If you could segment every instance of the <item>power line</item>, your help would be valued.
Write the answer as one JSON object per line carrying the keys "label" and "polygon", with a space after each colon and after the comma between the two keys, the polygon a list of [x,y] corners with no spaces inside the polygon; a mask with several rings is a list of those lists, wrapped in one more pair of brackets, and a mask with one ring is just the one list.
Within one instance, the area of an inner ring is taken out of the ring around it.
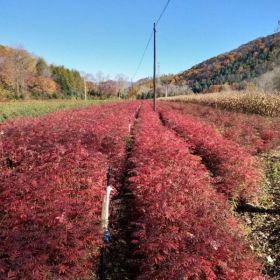
{"label": "power line", "polygon": [[134,79],[138,73],[139,70],[141,66],[143,61],[148,48],[150,43],[153,36],[153,32],[152,31],[149,37],[148,41],[143,53],[139,63],[135,72],[132,79],[133,81]]}
{"label": "power line", "polygon": [[[148,48],[153,37],[154,30],[153,32],[153,29],[150,35],[147,43],[143,53],[141,57],[140,61],[133,76],[132,81],[133,81],[138,73],[139,70],[142,64]],[[157,26],[163,16],[169,5],[171,1],[172,0],[168,0],[163,9],[161,13],[160,14],[160,15],[155,24],[155,26]]]}
{"label": "power line", "polygon": [[156,20],[156,24],[157,26],[159,22],[163,16],[169,5],[171,1],[172,0],[168,0],[161,13],[157,21]]}

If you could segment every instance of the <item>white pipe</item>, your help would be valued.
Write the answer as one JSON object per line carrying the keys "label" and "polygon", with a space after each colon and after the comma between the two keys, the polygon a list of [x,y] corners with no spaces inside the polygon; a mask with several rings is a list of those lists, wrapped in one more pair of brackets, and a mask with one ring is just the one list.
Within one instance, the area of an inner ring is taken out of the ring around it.
{"label": "white pipe", "polygon": [[108,229],[109,219],[109,212],[110,198],[110,194],[112,189],[111,186],[107,186],[106,190],[106,194],[104,195],[102,209],[102,228],[104,229]]}

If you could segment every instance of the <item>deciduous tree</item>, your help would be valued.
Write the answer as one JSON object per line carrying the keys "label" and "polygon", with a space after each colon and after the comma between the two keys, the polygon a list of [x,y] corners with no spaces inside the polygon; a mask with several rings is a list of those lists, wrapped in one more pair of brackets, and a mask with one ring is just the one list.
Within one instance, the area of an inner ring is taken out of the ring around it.
{"label": "deciduous tree", "polygon": [[1,78],[7,86],[12,88],[16,91],[16,95],[18,98],[21,92],[26,89],[26,81],[28,77],[35,74],[36,68],[36,59],[23,49],[9,49],[6,56],[2,57],[1,62]]}

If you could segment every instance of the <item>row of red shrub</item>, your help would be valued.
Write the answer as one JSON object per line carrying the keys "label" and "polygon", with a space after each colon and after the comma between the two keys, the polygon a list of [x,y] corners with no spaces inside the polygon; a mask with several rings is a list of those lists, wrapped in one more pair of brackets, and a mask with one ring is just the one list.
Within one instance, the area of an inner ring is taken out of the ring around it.
{"label": "row of red shrub", "polygon": [[218,191],[226,195],[226,198],[238,200],[244,202],[256,199],[258,195],[259,185],[261,178],[261,173],[256,159],[250,155],[248,151],[234,142],[224,138],[211,127],[210,126],[198,121],[190,116],[183,115],[174,111],[162,106],[159,111],[163,121],[168,127],[173,129],[181,136],[192,146],[192,150],[201,157],[204,163],[212,173],[213,177],[214,183]]}
{"label": "row of red shrub", "polygon": [[235,220],[232,216],[224,196],[216,192],[211,185],[211,180],[205,167],[200,163],[200,158],[191,154],[186,142],[169,129],[161,125],[157,114],[152,111],[149,105],[145,104],[141,110],[139,122],[135,130],[135,141],[133,146],[131,160],[133,168],[131,172],[130,187],[135,199],[135,208],[133,212],[135,216],[135,230],[133,242],[136,246],[135,253],[139,259],[141,274],[138,279],[227,279],[263,279],[258,272],[259,266],[243,241],[243,237]]}
{"label": "row of red shrub", "polygon": [[256,115],[249,115],[217,109],[197,104],[179,103],[171,102],[173,103],[168,103],[170,108],[177,110],[185,114],[191,115],[198,118],[195,120],[205,122],[211,125],[215,128],[218,128],[220,132],[225,138],[233,141],[245,147],[250,153],[255,154],[269,151],[280,146],[280,121],[277,119],[273,119]]}
{"label": "row of red shrub", "polygon": [[39,119],[32,120],[24,119],[6,123],[1,126],[3,133],[1,140],[1,147],[0,228],[0,279],[88,279],[92,274],[98,263],[99,248],[102,240],[100,229],[101,200],[105,189],[106,172],[109,164],[113,164],[115,174],[119,169],[125,153],[125,138],[128,133],[128,124],[137,107],[137,103],[106,105],[70,111],[58,112]]}

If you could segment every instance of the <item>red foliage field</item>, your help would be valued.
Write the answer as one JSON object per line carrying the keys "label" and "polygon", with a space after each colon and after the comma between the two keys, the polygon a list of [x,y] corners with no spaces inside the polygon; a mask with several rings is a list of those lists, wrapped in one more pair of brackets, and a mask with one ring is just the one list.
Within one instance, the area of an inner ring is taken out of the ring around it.
{"label": "red foliage field", "polygon": [[100,229],[100,219],[102,195],[105,188],[106,170],[111,163],[117,175],[125,153],[125,138],[128,134],[128,125],[137,107],[136,103],[109,105],[71,111],[59,112],[37,120],[25,119],[7,123],[1,126],[2,134],[0,208],[0,279],[76,279],[90,276],[95,269],[98,261],[99,248],[102,239]]}
{"label": "red foliage field", "polygon": [[211,185],[211,180],[206,169],[201,163],[200,158],[191,154],[189,145],[172,131],[162,125],[157,114],[152,112],[150,105],[145,104],[141,111],[139,122],[136,128],[135,137],[135,142],[133,146],[131,159],[133,167],[130,187],[135,198],[135,220],[136,230],[133,243],[137,245],[136,253],[141,260],[141,274],[138,279],[262,279],[258,271],[259,266],[243,241],[243,236],[236,222],[232,216],[224,196],[216,192]]}
{"label": "red foliage field", "polygon": [[245,147],[253,154],[256,154],[269,151],[280,146],[280,121],[276,119],[272,119],[267,117],[263,117],[258,115],[249,115],[212,108],[208,106],[198,105],[199,104],[177,103],[174,102],[170,103],[165,103],[169,108],[190,116],[194,116],[196,121],[206,123],[210,125],[215,129],[217,128],[222,135],[227,139],[231,140]]}
{"label": "red foliage field", "polygon": [[[133,137],[128,140],[128,125],[134,118],[140,102],[124,102],[68,111],[57,112],[39,119],[21,119],[1,124],[0,166],[1,170],[0,181],[0,279],[90,279],[96,275],[102,239],[100,228],[101,203],[105,188],[106,172],[109,165],[113,166],[113,186],[121,192],[123,176],[129,176],[128,180],[133,199],[132,217],[133,257],[140,267],[139,279],[216,279],[220,280],[247,279],[264,279],[259,272],[261,267],[245,241],[239,222],[232,215],[228,199],[250,200],[256,197],[260,175],[258,166],[248,150],[227,139],[197,118],[184,115],[166,105],[160,107],[157,113],[152,112],[149,102],[143,102],[138,119],[133,129]],[[128,153],[126,149],[128,144],[132,146]]]}
{"label": "red foliage field", "polygon": [[197,154],[201,156],[204,162],[212,173],[215,185],[217,190],[225,194],[228,198],[243,201],[254,200],[258,194],[261,175],[258,165],[254,157],[247,153],[249,152],[234,142],[224,138],[209,126],[198,121],[190,116],[182,115],[172,110],[168,110],[163,105],[160,109],[160,113],[163,120],[166,125],[171,128],[184,138],[191,146],[193,151]]}

